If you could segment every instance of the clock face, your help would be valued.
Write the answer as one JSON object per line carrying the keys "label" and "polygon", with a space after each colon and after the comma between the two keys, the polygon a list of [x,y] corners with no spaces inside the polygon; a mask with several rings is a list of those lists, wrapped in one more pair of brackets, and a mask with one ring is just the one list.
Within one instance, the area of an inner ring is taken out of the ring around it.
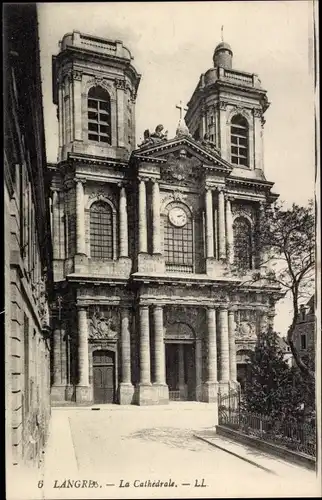
{"label": "clock face", "polygon": [[185,212],[182,208],[178,207],[177,208],[173,208],[169,213],[169,219],[172,224],[177,227],[182,227],[186,224],[187,220],[187,216]]}

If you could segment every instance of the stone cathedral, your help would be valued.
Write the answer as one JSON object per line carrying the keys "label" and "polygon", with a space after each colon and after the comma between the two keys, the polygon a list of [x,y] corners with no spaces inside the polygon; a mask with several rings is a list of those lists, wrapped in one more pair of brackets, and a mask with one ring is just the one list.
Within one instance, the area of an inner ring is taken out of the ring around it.
{"label": "stone cathedral", "polygon": [[[59,126],[58,163],[49,165],[51,180],[51,213],[55,298],[51,308],[52,336],[51,404],[64,405],[115,403],[145,405],[166,403],[170,400],[215,402],[219,390],[226,392],[240,382],[248,353],[253,348],[259,330],[273,324],[278,291],[262,282],[260,286],[247,283],[247,277],[260,267],[262,255],[258,243],[258,234],[262,213],[278,196],[271,192],[273,184],[265,179],[263,160],[263,142],[264,114],[269,105],[266,93],[257,75],[234,69],[232,48],[224,41],[215,48],[212,67],[203,73],[185,110],[180,106],[180,118],[175,137],[170,138],[159,123],[153,131],[146,130],[140,146],[135,143],[135,106],[141,76],[136,71],[131,53],[121,42],[74,32],[63,37],[58,55],[53,57],[53,101],[56,106]],[[243,270],[243,275],[233,272],[236,267]]]}

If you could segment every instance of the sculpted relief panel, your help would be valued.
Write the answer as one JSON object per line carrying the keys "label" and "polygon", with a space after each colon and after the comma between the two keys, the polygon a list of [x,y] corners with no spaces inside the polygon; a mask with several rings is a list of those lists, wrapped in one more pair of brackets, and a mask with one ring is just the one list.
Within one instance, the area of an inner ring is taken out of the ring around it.
{"label": "sculpted relief panel", "polygon": [[89,310],[89,339],[96,340],[117,340],[119,333],[119,315],[116,309],[99,307],[94,307]]}
{"label": "sculpted relief panel", "polygon": [[257,336],[258,324],[258,312],[253,310],[238,310],[235,315],[236,329],[235,333],[236,335],[236,340],[240,340],[245,341],[247,340],[256,341]]}
{"label": "sculpted relief panel", "polygon": [[166,182],[173,183],[184,186],[195,184],[198,180],[200,176],[202,164],[200,160],[194,157],[189,156],[185,149],[181,149],[181,150],[175,153],[171,153],[168,157],[167,163],[162,166],[161,173],[161,179]]}

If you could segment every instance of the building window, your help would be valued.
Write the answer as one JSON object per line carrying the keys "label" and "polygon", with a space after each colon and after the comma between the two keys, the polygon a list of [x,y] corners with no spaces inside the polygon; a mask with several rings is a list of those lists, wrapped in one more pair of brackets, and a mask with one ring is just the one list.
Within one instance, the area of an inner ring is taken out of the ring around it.
{"label": "building window", "polygon": [[242,115],[237,115],[232,118],[231,123],[231,162],[236,165],[248,166],[249,158],[249,138],[248,140],[249,133],[248,122]]}
{"label": "building window", "polygon": [[302,334],[301,337],[301,350],[306,350],[307,346],[307,343],[306,334]]}
{"label": "building window", "polygon": [[253,255],[252,240],[252,231],[250,222],[244,218],[238,217],[233,224],[233,230],[234,252],[234,261],[237,266],[244,269],[252,269],[252,259]]}
{"label": "building window", "polygon": [[108,203],[101,201],[97,201],[91,205],[90,212],[90,250],[91,258],[102,259],[113,259],[113,217],[112,210]]}
{"label": "building window", "polygon": [[94,87],[89,90],[88,97],[88,139],[92,141],[101,142],[111,144],[111,112],[110,97],[107,91],[99,87]]}
{"label": "building window", "polygon": [[171,223],[168,216],[164,217],[164,253],[167,269],[171,269],[184,272],[193,272],[194,251],[193,250],[193,225],[190,213],[187,217],[187,221],[183,227],[177,227]]}

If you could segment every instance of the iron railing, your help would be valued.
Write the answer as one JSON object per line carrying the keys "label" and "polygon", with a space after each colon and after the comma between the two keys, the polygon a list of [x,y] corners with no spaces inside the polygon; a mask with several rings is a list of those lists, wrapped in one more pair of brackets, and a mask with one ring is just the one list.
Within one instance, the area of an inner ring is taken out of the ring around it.
{"label": "iron railing", "polygon": [[218,394],[219,424],[239,431],[244,434],[260,438],[262,440],[302,453],[315,457],[316,455],[316,426],[315,419],[308,419],[304,422],[300,422],[295,420],[283,420],[260,414],[247,411],[241,407],[241,396],[239,391],[231,391],[227,394]]}

